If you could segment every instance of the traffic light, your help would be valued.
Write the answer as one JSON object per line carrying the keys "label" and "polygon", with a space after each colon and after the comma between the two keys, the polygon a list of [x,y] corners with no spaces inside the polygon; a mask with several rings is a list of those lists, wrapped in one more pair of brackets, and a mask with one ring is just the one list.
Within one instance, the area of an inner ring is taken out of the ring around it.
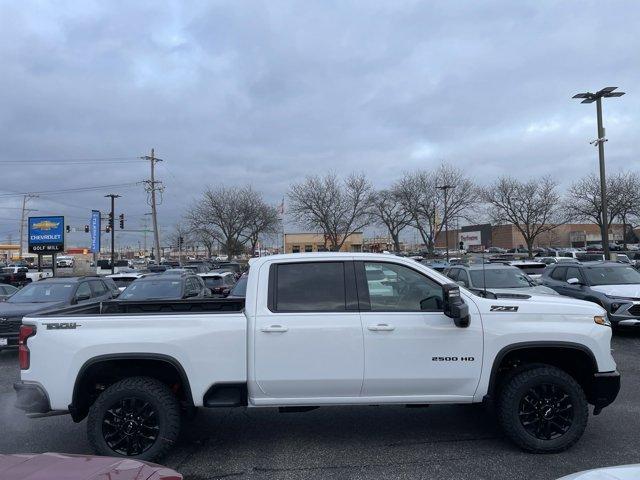
{"label": "traffic light", "polygon": [[70,233],[71,231],[71,227],[70,225],[66,225],[66,233]]}
{"label": "traffic light", "polygon": [[124,229],[124,223],[125,219],[124,214],[120,214],[119,217],[119,223],[120,229]]}
{"label": "traffic light", "polygon": [[459,243],[459,250],[464,250],[464,243],[465,242],[461,241]]}
{"label": "traffic light", "polygon": [[90,228],[89,225],[85,225],[84,228],[85,233],[89,233],[90,232]]}
{"label": "traffic light", "polygon": [[107,233],[110,233],[111,232],[111,228],[108,224],[105,229],[106,234]]}
{"label": "traffic light", "polygon": [[181,249],[184,243],[184,238],[181,236],[179,236],[178,241],[178,249]]}
{"label": "traffic light", "polygon": [[111,228],[115,227],[114,226],[114,217],[113,212],[110,212],[108,215],[108,226]]}

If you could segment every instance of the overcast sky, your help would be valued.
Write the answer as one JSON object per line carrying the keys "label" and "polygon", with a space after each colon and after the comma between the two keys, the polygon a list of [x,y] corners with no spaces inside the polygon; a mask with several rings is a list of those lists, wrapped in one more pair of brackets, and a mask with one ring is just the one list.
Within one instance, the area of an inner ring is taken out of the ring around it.
{"label": "overcast sky", "polygon": [[[199,2],[122,1],[14,2],[0,1],[0,242],[18,234],[20,197],[1,194],[133,183],[148,178],[148,162],[134,159],[153,148],[163,160],[157,172],[166,187],[159,219],[166,232],[206,186],[250,184],[272,202],[278,204],[290,183],[312,173],[365,171],[377,187],[386,187],[407,170],[432,167],[443,161],[462,167],[481,184],[505,173],[527,178],[551,173],[564,185],[597,167],[597,150],[587,143],[596,137],[595,107],[570,99],[574,93],[618,85],[628,95],[605,101],[607,170],[639,169],[640,2],[446,1],[253,1]],[[138,227],[148,207],[142,186],[123,186],[62,195],[43,195],[28,204],[40,214],[64,214],[71,225],[84,226],[92,208],[107,210],[106,193],[121,193],[116,213],[125,212],[130,229]],[[114,163],[60,164],[59,159],[124,159]],[[86,244],[89,236],[75,233],[67,244]]]}

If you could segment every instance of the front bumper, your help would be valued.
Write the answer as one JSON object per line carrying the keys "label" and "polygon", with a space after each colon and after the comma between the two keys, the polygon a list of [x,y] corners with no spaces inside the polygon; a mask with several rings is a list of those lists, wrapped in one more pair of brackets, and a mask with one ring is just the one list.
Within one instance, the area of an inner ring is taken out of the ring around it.
{"label": "front bumper", "polygon": [[21,381],[14,383],[13,387],[17,395],[16,407],[28,414],[44,414],[51,411],[49,399],[45,390],[38,384],[22,382]]}
{"label": "front bumper", "polygon": [[617,371],[594,374],[589,398],[589,402],[594,405],[594,415],[598,415],[603,408],[611,404],[616,398],[620,389],[620,373]]}

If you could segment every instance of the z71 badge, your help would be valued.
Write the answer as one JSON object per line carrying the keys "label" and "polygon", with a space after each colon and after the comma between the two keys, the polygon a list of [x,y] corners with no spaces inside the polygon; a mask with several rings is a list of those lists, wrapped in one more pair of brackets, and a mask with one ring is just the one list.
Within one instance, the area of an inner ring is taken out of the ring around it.
{"label": "z71 badge", "polygon": [[490,311],[493,312],[517,312],[519,307],[517,306],[509,306],[495,305],[490,307]]}

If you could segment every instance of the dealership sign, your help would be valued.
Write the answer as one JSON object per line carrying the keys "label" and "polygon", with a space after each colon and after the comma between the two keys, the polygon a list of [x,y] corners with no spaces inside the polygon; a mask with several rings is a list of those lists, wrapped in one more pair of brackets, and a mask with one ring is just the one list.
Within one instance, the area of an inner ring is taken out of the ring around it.
{"label": "dealership sign", "polygon": [[458,235],[458,241],[464,243],[464,246],[475,246],[482,245],[481,231],[470,231],[468,232],[460,232]]}
{"label": "dealership sign", "polygon": [[65,229],[63,216],[50,216],[46,217],[28,217],[28,249],[30,253],[43,254],[51,254],[64,251],[64,233]]}
{"label": "dealership sign", "polygon": [[97,210],[92,210],[91,220],[90,224],[91,246],[91,253],[99,253],[101,246],[101,212]]}

